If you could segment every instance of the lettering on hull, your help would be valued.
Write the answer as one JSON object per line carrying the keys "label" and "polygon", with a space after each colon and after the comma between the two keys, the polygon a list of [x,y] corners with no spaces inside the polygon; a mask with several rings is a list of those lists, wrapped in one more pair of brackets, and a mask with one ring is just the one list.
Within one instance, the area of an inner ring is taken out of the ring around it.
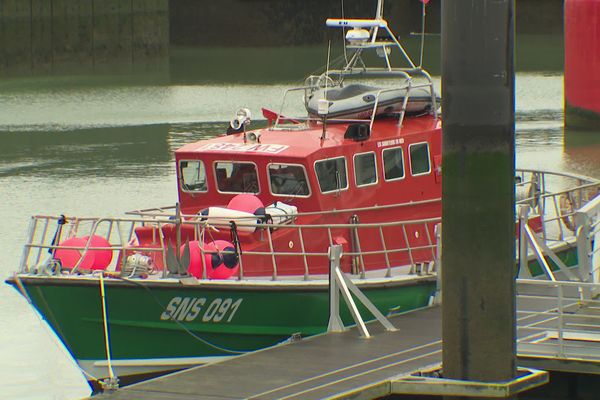
{"label": "lettering on hull", "polygon": [[162,314],[160,316],[160,320],[175,320],[187,322],[198,320],[204,323],[228,323],[232,321],[236,313],[244,299],[220,298],[216,298],[209,302],[206,298],[186,297],[173,297],[169,302]]}

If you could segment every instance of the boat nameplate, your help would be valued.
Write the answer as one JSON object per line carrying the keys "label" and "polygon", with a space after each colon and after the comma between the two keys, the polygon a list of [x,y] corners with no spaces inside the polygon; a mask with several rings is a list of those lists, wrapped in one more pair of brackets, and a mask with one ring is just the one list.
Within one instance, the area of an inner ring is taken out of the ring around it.
{"label": "boat nameplate", "polygon": [[405,143],[404,142],[404,138],[395,138],[397,139],[393,139],[380,141],[377,142],[377,146],[378,148],[392,146]]}
{"label": "boat nameplate", "polygon": [[202,150],[203,151],[232,152],[251,152],[275,154],[281,152],[289,147],[288,145],[272,144],[266,144],[254,143],[250,144],[242,143],[208,143],[210,144],[205,144],[197,148],[198,151]]}

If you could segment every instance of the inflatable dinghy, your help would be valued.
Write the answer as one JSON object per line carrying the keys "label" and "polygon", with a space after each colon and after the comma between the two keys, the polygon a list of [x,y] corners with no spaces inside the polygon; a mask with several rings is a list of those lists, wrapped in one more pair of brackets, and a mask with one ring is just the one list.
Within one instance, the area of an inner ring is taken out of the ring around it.
{"label": "inflatable dinghy", "polygon": [[[329,105],[328,118],[347,118],[351,119],[364,118],[371,118],[378,92],[382,89],[376,87],[359,84],[352,84],[344,87],[323,88],[315,91],[307,98],[306,107],[310,116],[318,116],[318,105],[319,99],[328,99]],[[388,90],[380,93],[376,112],[376,116],[401,112],[407,89]],[[422,88],[412,88],[410,94],[405,111],[410,114],[428,112],[432,107],[432,98],[429,90]]]}

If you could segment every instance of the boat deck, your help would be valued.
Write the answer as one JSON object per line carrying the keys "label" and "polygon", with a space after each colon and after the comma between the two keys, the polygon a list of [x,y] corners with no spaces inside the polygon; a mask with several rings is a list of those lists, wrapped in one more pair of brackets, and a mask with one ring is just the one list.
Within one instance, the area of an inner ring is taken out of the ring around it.
{"label": "boat deck", "polygon": [[[440,364],[442,352],[441,327],[441,307],[434,306],[389,318],[398,331],[388,332],[378,323],[367,324],[372,337],[368,339],[361,338],[357,329],[350,329],[341,333],[330,333],[267,349],[211,365],[197,367],[134,385],[96,397],[115,399],[188,399],[201,397],[205,399],[274,399],[373,398],[392,393],[392,380]],[[552,370],[591,373],[600,373],[600,325],[598,321],[600,314],[597,308],[582,306],[577,293],[582,288],[576,284],[527,281],[519,285],[518,308],[519,365]],[[552,290],[557,287],[561,287],[559,297]]]}

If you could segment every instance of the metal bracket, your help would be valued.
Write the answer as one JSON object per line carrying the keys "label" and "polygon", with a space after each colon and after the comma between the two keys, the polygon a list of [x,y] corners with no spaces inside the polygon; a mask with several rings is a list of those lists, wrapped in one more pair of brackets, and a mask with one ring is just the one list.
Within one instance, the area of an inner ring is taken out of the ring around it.
{"label": "metal bracket", "polygon": [[328,332],[343,332],[345,328],[339,314],[339,291],[343,296],[355,322],[364,338],[369,338],[371,337],[361,316],[350,292],[365,306],[388,331],[396,331],[396,329],[389,321],[340,269],[340,261],[342,254],[342,245],[332,245],[329,249],[330,271],[330,317],[328,327]]}

